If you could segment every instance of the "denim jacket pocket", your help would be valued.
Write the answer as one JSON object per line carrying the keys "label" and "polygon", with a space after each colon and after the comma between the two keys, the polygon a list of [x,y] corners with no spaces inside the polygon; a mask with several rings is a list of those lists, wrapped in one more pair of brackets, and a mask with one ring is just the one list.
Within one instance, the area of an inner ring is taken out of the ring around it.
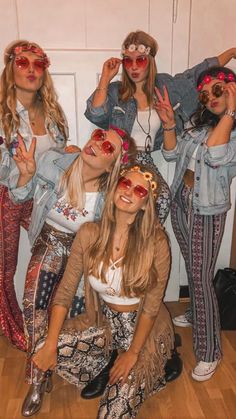
{"label": "denim jacket pocket", "polygon": [[52,182],[40,175],[38,175],[37,178],[37,183],[35,191],[35,195],[34,198],[36,205],[43,205],[45,202],[51,194],[55,186],[53,182]]}

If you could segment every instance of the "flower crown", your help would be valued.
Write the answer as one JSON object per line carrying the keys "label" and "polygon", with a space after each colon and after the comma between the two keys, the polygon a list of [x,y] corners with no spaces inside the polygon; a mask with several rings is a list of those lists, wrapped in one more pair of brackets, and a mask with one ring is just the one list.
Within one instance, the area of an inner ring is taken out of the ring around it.
{"label": "flower crown", "polygon": [[136,51],[140,52],[142,54],[149,55],[151,52],[151,47],[146,46],[143,44],[133,44],[135,43],[131,44],[127,47],[123,44],[122,46],[121,55],[123,56],[125,53],[125,51],[133,52]]}
{"label": "flower crown", "polygon": [[111,124],[110,129],[116,132],[120,137],[122,141],[122,162],[123,164],[127,164],[129,160],[128,152],[129,148],[129,144],[127,140],[126,139],[127,133],[123,130]]}
{"label": "flower crown", "polygon": [[46,69],[50,65],[50,61],[48,57],[41,48],[35,46],[29,43],[27,44],[25,44],[16,46],[11,54],[5,54],[10,56],[9,57],[10,60],[14,58],[14,57],[22,54],[22,52],[31,52],[39,56],[44,61]]}
{"label": "flower crown", "polygon": [[235,82],[235,77],[233,73],[225,74],[225,73],[221,71],[216,76],[206,75],[204,77],[200,84],[197,86],[197,90],[200,91],[201,91],[204,85],[210,83],[212,80],[217,79],[221,81]]}
{"label": "flower crown", "polygon": [[124,169],[120,172],[120,174],[122,177],[125,173],[130,172],[134,172],[139,173],[143,176],[146,181],[148,181],[151,187],[152,193],[154,198],[158,197],[157,196],[157,191],[158,187],[157,182],[152,178],[154,177],[152,173],[147,170],[145,172],[140,169],[140,167],[136,165],[130,168]]}

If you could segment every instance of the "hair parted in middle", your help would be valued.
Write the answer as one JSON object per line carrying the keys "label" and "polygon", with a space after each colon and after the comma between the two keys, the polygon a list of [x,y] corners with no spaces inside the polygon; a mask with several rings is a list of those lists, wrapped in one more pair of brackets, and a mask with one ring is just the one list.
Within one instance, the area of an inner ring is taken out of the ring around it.
{"label": "hair parted in middle", "polygon": [[[74,207],[81,211],[84,207],[85,203],[85,191],[83,181],[82,171],[83,165],[83,160],[78,156],[63,175],[60,185],[60,189],[65,192],[65,196],[69,203]],[[114,162],[111,171],[107,172],[106,170],[99,178],[98,181],[100,191],[104,191],[106,193],[117,181],[122,163],[123,151],[121,146],[121,151],[117,158]],[[126,152],[129,163],[134,163],[137,153],[137,149],[135,141],[129,134],[122,130],[121,144],[124,140],[128,144],[128,148]],[[118,131],[115,126],[111,129],[119,136]]]}
{"label": "hair parted in middle", "polygon": [[[151,106],[153,100],[154,94],[155,78],[157,73],[157,69],[155,60],[155,56],[158,49],[158,45],[155,39],[144,31],[138,30],[128,34],[123,43],[123,48],[128,48],[132,44],[137,45],[141,44],[145,46],[150,48],[150,54],[147,55],[148,59],[147,78],[143,86],[143,90],[147,97],[148,102]],[[129,100],[133,95],[135,93],[136,89],[135,83],[130,79],[125,69],[123,67],[121,85],[119,93],[120,100],[125,101]]]}
{"label": "hair parted in middle", "polygon": [[[157,218],[155,208],[155,200],[152,187],[149,181],[149,192],[146,203],[145,210],[141,209],[138,211],[133,222],[128,228],[128,235],[124,251],[124,257],[121,262],[122,266],[122,275],[123,279],[122,283],[121,294],[128,296],[142,296],[148,284],[154,284],[159,279],[153,262],[157,248],[156,244],[157,236],[160,237],[160,229],[162,229]],[[118,183],[119,178],[107,194],[106,201],[101,220],[98,224],[99,232],[98,240],[92,245],[88,252],[89,260],[89,269],[90,273],[105,283],[106,281],[106,273],[112,257],[112,249],[113,239],[116,223],[116,218],[115,214],[116,210],[113,199]],[[132,173],[133,167],[139,168],[140,172],[151,175],[152,181],[156,182],[157,188],[154,192],[158,193],[160,183],[158,175],[152,168],[142,165],[136,163],[120,171],[123,177],[127,173]]]}

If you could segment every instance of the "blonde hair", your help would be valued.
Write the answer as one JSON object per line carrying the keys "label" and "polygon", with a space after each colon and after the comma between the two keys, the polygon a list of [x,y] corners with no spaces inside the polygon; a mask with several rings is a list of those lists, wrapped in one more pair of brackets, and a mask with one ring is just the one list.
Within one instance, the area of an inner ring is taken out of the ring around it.
{"label": "blonde hair", "polygon": [[[158,276],[156,270],[154,263],[154,259],[156,251],[155,244],[157,231],[160,226],[155,213],[155,205],[150,183],[149,186],[149,193],[147,199],[145,210],[140,209],[137,214],[133,222],[129,227],[127,240],[122,261],[122,285],[121,294],[128,296],[142,296],[147,286],[156,282]],[[115,183],[107,196],[102,218],[99,224],[99,234],[98,239],[91,247],[88,252],[90,273],[96,277],[101,279],[102,282],[106,282],[106,274],[112,255],[113,239],[116,221],[115,218],[115,206],[113,200],[114,194],[117,187],[117,182]],[[153,174],[153,178],[159,185],[159,179],[157,174],[152,169],[139,165],[141,171],[148,171]]]}
{"label": "blonde hair", "polygon": [[[85,203],[85,192],[82,174],[83,166],[83,160],[78,156],[63,175],[60,184],[60,189],[61,193],[65,192],[65,197],[70,204],[81,211],[83,210]],[[122,146],[120,153],[114,162],[110,171],[108,173],[104,168],[104,173],[101,174],[97,180],[98,184],[98,190],[103,191],[106,193],[117,181],[120,170],[121,163],[122,157]],[[134,139],[126,133],[124,136],[124,140],[128,143],[129,146],[127,151],[128,159],[131,163],[135,161],[137,149]]]}
{"label": "blonde hair", "polygon": [[[152,104],[154,94],[155,80],[157,69],[155,60],[155,56],[158,49],[158,45],[155,39],[148,34],[142,31],[138,30],[128,34],[123,43],[123,47],[126,49],[132,44],[138,45],[142,44],[146,47],[150,47],[150,54],[146,56],[148,57],[147,77],[143,86],[143,90],[147,97],[148,105]],[[121,86],[119,90],[119,94],[120,100],[125,101],[129,100],[134,94],[136,90],[136,86],[134,82],[130,79],[124,67],[122,73]]]}
{"label": "blonde hair", "polygon": [[[13,70],[14,58],[13,60],[15,47],[29,44],[38,48],[42,49],[38,44],[24,40],[16,40],[7,47],[4,53],[4,62],[5,66],[0,78],[0,117],[2,128],[5,134],[7,147],[9,147],[12,133],[15,133],[20,127],[20,119],[16,109],[16,101],[17,101]],[[53,139],[53,135],[50,131],[50,124],[52,123],[56,124],[60,132],[66,140],[68,136],[68,129],[65,117],[61,107],[58,102],[58,98],[54,87],[52,79],[47,69],[44,69],[43,82],[41,87],[38,91],[38,100],[37,102],[38,106],[42,106],[45,118],[48,122],[48,130]]]}

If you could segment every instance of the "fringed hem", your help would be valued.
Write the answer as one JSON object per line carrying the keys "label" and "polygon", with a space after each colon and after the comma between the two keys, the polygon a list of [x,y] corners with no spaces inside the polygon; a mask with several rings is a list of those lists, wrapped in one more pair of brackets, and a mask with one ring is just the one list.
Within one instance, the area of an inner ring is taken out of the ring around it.
{"label": "fringed hem", "polygon": [[135,383],[133,383],[137,389],[145,381],[145,396],[148,396],[153,390],[157,382],[158,381],[162,381],[165,374],[165,365],[167,361],[171,356],[171,352],[174,346],[174,339],[173,328],[169,324],[164,331],[156,338],[153,332],[149,337],[148,341],[145,346],[141,353],[137,364],[134,370]]}

